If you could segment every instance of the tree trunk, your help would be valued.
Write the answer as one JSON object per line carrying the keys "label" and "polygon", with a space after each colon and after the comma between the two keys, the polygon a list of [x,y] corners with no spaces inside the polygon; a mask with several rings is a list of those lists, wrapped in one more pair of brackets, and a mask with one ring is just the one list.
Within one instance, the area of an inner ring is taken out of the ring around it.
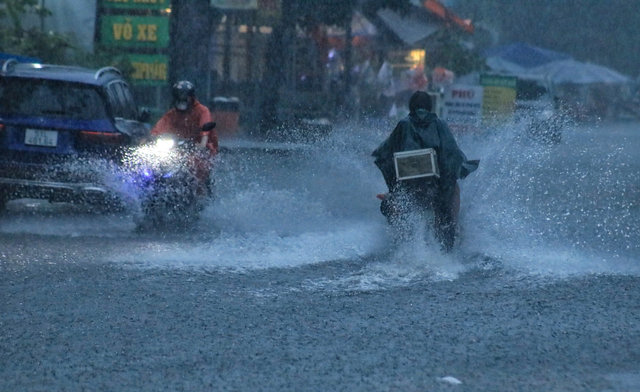
{"label": "tree trunk", "polygon": [[197,93],[207,91],[206,87],[208,68],[208,56],[213,24],[213,14],[208,0],[172,0],[172,7],[170,32],[171,36],[170,49],[170,80],[172,84],[180,80],[190,80],[196,87]]}
{"label": "tree trunk", "polygon": [[288,56],[294,48],[290,45],[294,43],[286,37],[291,37],[290,31],[294,30],[293,36],[295,36],[295,19],[293,7],[293,0],[282,0],[282,19],[279,26],[276,27],[270,37],[266,54],[266,74],[264,78],[263,88],[260,99],[260,106],[261,110],[260,117],[260,129],[263,134],[273,129],[279,125],[280,121],[278,117],[278,108],[280,101],[280,96],[279,91],[284,81],[285,77],[284,70],[288,69],[287,62]]}

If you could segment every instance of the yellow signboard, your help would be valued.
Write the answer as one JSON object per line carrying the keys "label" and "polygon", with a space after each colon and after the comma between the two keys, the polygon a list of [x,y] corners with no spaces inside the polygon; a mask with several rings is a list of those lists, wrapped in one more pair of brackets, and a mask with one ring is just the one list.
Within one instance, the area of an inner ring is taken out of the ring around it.
{"label": "yellow signboard", "polygon": [[166,85],[168,82],[168,65],[169,61],[168,56],[162,55],[130,54],[121,56],[133,67],[133,71],[129,76],[132,82],[137,85]]}
{"label": "yellow signboard", "polygon": [[481,75],[480,84],[484,87],[482,105],[483,116],[485,120],[505,120],[514,113],[515,108],[517,77],[493,75]]}
{"label": "yellow signboard", "polygon": [[169,18],[165,17],[148,17],[117,15],[103,16],[101,30],[102,38],[102,42],[105,46],[126,47],[163,48],[168,47],[170,39],[169,32]]}
{"label": "yellow signboard", "polygon": [[515,107],[516,90],[511,88],[506,87],[486,86],[484,88],[482,105],[484,114],[496,114],[503,115],[512,113]]}

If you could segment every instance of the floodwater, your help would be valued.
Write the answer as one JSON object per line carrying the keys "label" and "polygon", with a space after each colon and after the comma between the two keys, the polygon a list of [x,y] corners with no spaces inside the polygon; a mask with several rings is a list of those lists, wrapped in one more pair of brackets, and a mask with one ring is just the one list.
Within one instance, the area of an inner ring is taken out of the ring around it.
{"label": "floodwater", "polygon": [[530,390],[631,391],[640,389],[639,261],[640,137],[637,123],[614,123],[567,128],[560,145],[547,145],[523,138],[519,129],[510,126],[480,135],[459,135],[459,144],[470,159],[481,159],[480,168],[462,181],[461,240],[453,253],[442,256],[428,232],[395,242],[374,196],[386,187],[369,154],[392,130],[376,126],[338,129],[326,139],[312,144],[226,140],[216,168],[217,197],[193,230],[139,234],[129,214],[96,214],[71,205],[54,205],[32,200],[14,201],[0,218],[0,390],[89,389],[124,390],[404,390]]}
{"label": "floodwater", "polygon": [[0,223],[0,232],[69,237],[100,237],[123,244],[108,260],[122,265],[149,268],[210,270],[220,269],[244,271],[253,269],[288,268],[333,261],[381,259],[380,270],[364,272],[389,276],[370,276],[375,281],[393,280],[408,281],[416,277],[452,278],[469,268],[469,262],[477,259],[492,260],[516,274],[529,274],[559,277],[595,273],[637,274],[640,267],[635,261],[640,255],[640,219],[637,214],[640,200],[640,158],[636,153],[640,145],[637,122],[568,127],[561,145],[548,145],[521,139],[519,129],[507,127],[482,135],[458,135],[459,144],[470,159],[481,159],[480,169],[461,182],[462,191],[461,224],[463,231],[459,246],[452,255],[442,256],[433,242],[415,238],[393,246],[386,222],[378,210],[379,202],[375,195],[387,189],[369,154],[390,131],[379,126],[365,129],[341,128],[327,139],[313,144],[265,143],[237,140],[222,141],[225,148],[216,166],[217,196],[215,203],[205,210],[196,228],[187,232],[135,234],[133,220],[127,214],[95,215],[69,205],[52,206],[31,200],[14,202]]}

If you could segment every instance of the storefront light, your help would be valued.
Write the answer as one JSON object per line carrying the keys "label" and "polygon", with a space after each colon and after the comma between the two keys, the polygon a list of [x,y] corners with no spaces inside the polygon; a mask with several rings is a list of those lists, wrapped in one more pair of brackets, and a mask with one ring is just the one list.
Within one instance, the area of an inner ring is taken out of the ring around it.
{"label": "storefront light", "polygon": [[410,62],[415,66],[420,66],[418,65],[424,64],[425,60],[426,53],[425,50],[414,50],[410,51],[409,55],[406,60]]}

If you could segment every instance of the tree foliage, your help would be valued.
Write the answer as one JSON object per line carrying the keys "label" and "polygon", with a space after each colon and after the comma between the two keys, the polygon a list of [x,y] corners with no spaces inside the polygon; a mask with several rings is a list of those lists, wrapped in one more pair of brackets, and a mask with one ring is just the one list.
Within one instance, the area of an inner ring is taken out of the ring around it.
{"label": "tree foliage", "polygon": [[450,70],[459,75],[465,75],[474,71],[483,70],[485,67],[484,61],[476,51],[468,48],[463,45],[462,37],[459,32],[453,31],[449,29],[445,29],[436,33],[431,44],[426,47],[427,56],[426,57],[426,68],[431,69],[438,67],[443,67]]}
{"label": "tree foliage", "polygon": [[41,17],[45,17],[51,15],[50,11],[45,8],[40,6],[40,0],[0,0],[0,18],[4,18],[9,17],[12,23],[13,30],[22,31],[22,17],[26,14],[33,13]]}
{"label": "tree foliage", "polygon": [[0,20],[9,20],[10,24],[5,23],[0,26],[0,51],[26,56],[38,58],[46,62],[58,63],[63,62],[65,58],[66,50],[72,47],[69,38],[61,34],[52,32],[46,32],[34,27],[27,29],[23,27],[22,21],[25,16],[31,14],[42,18],[52,15],[49,10],[40,6],[40,0],[0,0]]}

